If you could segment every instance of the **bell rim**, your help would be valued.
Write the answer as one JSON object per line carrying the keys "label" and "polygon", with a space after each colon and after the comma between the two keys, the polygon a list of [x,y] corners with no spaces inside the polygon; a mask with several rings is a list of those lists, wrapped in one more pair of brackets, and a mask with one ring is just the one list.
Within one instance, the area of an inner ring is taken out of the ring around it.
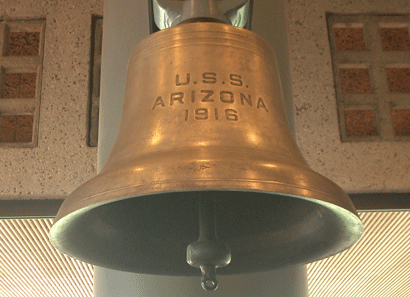
{"label": "bell rim", "polygon": [[[309,197],[281,192],[275,192],[256,190],[246,190],[242,189],[202,189],[173,191],[172,193],[183,192],[231,191],[234,192],[260,193],[270,194],[273,196],[276,194],[294,199],[299,199],[309,203],[319,205],[329,211],[335,216],[344,221],[348,226],[349,234],[348,239],[344,238],[343,243],[339,245],[337,249],[328,250],[326,253],[322,254],[318,257],[305,260],[307,261],[290,262],[267,269],[261,269],[249,271],[241,271],[233,272],[226,269],[218,270],[218,274],[223,275],[231,275],[247,273],[262,272],[291,265],[302,265],[321,260],[335,255],[346,250],[355,244],[360,238],[364,231],[362,222],[356,210],[350,210],[342,206],[337,205],[333,203]],[[164,273],[158,273],[151,271],[140,271],[137,269],[125,269],[103,264],[97,261],[93,261],[86,257],[82,257],[72,252],[73,249],[68,249],[64,246],[66,242],[59,232],[69,222],[78,218],[90,211],[97,208],[108,204],[130,199],[137,199],[145,196],[149,196],[159,194],[168,194],[172,192],[164,192],[148,193],[135,196],[123,197],[113,200],[103,201],[97,204],[92,204],[78,209],[60,218],[56,218],[49,233],[50,241],[55,248],[75,259],[106,268],[119,270],[128,272],[158,275],[189,276],[197,275],[194,273],[178,273],[174,274]]]}

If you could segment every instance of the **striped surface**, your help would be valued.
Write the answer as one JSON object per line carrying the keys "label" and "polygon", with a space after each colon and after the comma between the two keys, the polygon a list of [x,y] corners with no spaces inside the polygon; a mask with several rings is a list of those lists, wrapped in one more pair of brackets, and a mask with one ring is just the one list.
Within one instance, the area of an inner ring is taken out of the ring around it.
{"label": "striped surface", "polygon": [[308,265],[308,280],[310,297],[380,297],[410,297],[410,212],[362,212],[360,216],[364,224],[365,230],[364,234],[357,244],[350,249],[333,257]]}
{"label": "striped surface", "polygon": [[48,233],[52,224],[52,219],[15,219],[11,220],[0,220],[0,297],[33,297],[38,296],[44,297],[48,296],[53,297],[83,297],[92,296],[93,266],[72,259],[56,251],[50,244],[48,240]]}
{"label": "striped surface", "polygon": [[[377,297],[381,296],[398,297],[410,297],[410,212],[364,212],[360,214],[365,227],[365,233],[359,242],[349,250],[333,257],[308,265],[308,278],[310,297]],[[52,224],[52,219],[36,219],[24,220],[0,220],[0,297],[54,296],[63,297],[69,296],[82,297],[92,296],[92,287],[93,269],[91,265],[76,261],[65,256],[53,249],[49,243],[47,235]]]}

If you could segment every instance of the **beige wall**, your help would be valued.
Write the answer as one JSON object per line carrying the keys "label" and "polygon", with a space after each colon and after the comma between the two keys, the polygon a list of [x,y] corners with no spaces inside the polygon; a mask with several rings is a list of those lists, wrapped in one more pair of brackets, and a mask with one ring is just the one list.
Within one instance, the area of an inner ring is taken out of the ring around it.
{"label": "beige wall", "polygon": [[38,144],[37,148],[0,148],[0,199],[30,199],[63,198],[76,187],[96,173],[96,148],[87,147],[87,139],[89,84],[90,50],[91,18],[93,14],[102,15],[103,11],[103,0],[89,0],[53,1],[31,0],[20,1],[12,0],[0,1],[1,18],[6,20],[15,19],[35,19],[42,18],[46,20],[39,127]]}
{"label": "beige wall", "polygon": [[344,0],[316,0],[312,1],[298,0],[289,0],[287,8],[288,25],[290,46],[290,64],[295,108],[302,110],[295,115],[297,132],[297,142],[312,169],[328,177],[349,193],[368,192],[408,192],[410,188],[410,142],[370,142],[342,143],[340,139],[332,66],[326,20],[326,12],[341,13],[410,13],[410,2],[403,0],[352,1]]}

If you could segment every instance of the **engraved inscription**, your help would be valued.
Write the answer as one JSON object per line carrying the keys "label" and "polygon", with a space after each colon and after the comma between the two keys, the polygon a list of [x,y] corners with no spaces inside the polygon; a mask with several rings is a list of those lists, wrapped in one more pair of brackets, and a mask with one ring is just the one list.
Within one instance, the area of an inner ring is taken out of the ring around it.
{"label": "engraved inscription", "polygon": [[225,111],[226,119],[232,121],[238,121],[237,111],[233,109],[225,109]]}
{"label": "engraved inscription", "polygon": [[224,103],[234,103],[234,94],[232,92],[226,91],[221,91],[220,94],[220,101]]}
{"label": "engraved inscription", "polygon": [[214,102],[214,99],[210,97],[214,94],[214,91],[210,90],[201,90],[200,92],[205,95],[201,100],[201,102]]}
{"label": "engraved inscription", "polygon": [[187,78],[183,81],[182,82],[179,74],[176,75],[176,86],[179,86],[186,85],[190,84],[190,73],[187,73],[186,77]]}
{"label": "engraved inscription", "polygon": [[208,72],[202,74],[202,83],[214,84],[217,83],[216,73]]}
{"label": "engraved inscription", "polygon": [[241,103],[243,106],[245,101],[249,106],[253,107],[252,106],[252,100],[250,95],[246,96],[244,95],[246,94],[240,93],[240,97]]}
{"label": "engraved inscription", "polygon": [[[185,112],[185,121],[187,121],[191,119],[192,116],[194,120],[206,120],[210,119],[219,120],[219,112],[218,108],[211,109],[205,108],[198,108],[193,111],[193,115],[190,114],[190,110],[186,109]],[[224,110],[225,118],[226,120],[231,121],[238,121],[238,113],[236,110],[232,109],[226,109]]]}
{"label": "engraved inscription", "polygon": [[[215,84],[219,83],[224,84],[227,82],[223,79],[219,79],[217,73],[213,72],[203,72],[200,76],[198,81],[204,84]],[[188,73],[184,74],[176,74],[175,79],[175,85],[179,87],[180,86],[186,86],[191,84],[195,84],[198,82],[197,81],[191,73]],[[244,86],[244,84],[242,76],[237,74],[229,74],[228,79],[228,81],[229,85],[234,86],[240,87]]]}
{"label": "engraved inscription", "polygon": [[153,110],[158,106],[165,107],[165,104],[161,96],[158,96],[156,100],[152,109]]}
{"label": "engraved inscription", "polygon": [[263,108],[267,111],[269,110],[267,109],[265,104],[263,100],[261,99],[263,98],[259,98],[257,104],[257,109],[262,108]]}
{"label": "engraved inscription", "polygon": [[170,97],[170,104],[172,106],[176,100],[178,102],[181,104],[184,104],[183,97],[184,99],[184,94],[183,92],[180,92],[176,93],[172,93]]}
{"label": "engraved inscription", "polygon": [[[199,90],[200,95],[199,102],[204,103],[215,103],[215,97],[218,98],[220,102],[228,104],[233,104],[238,101],[242,105],[253,107],[253,100],[257,101],[256,102],[256,109],[262,109],[269,113],[269,111],[263,99],[260,97],[257,99],[253,99],[251,95],[242,92],[238,93],[234,93],[229,91],[220,91],[218,97],[215,96],[215,92],[212,90]],[[181,105],[185,104],[185,97],[186,97],[184,92],[177,92],[175,93],[171,93],[169,101],[169,106],[177,105],[181,104]],[[158,96],[154,102],[152,109],[153,110],[157,108],[162,108],[166,107],[165,101],[163,100],[162,96]],[[197,98],[196,91],[192,91],[187,93],[188,101],[195,103]]]}
{"label": "engraved inscription", "polygon": [[199,109],[195,109],[195,119],[198,120],[207,120],[208,118],[208,109],[206,108],[197,108]]}
{"label": "engraved inscription", "polygon": [[[190,121],[223,120],[235,122],[239,121],[240,117],[239,111],[235,106],[243,106],[269,113],[267,106],[263,98],[248,92],[249,85],[244,83],[247,81],[241,75],[232,73],[223,77],[214,72],[202,72],[199,76],[191,73],[180,73],[175,75],[175,92],[168,94],[162,94],[153,100],[152,110],[168,108],[176,108],[179,106],[187,106],[183,110],[183,117],[185,121]],[[224,89],[215,91],[211,85],[218,85]],[[191,89],[200,87],[202,84],[204,89]],[[216,103],[220,107],[211,106]],[[221,107],[221,103],[226,106],[226,108]]]}
{"label": "engraved inscription", "polygon": [[215,120],[219,120],[218,110],[216,107],[214,110],[215,116]]}
{"label": "engraved inscription", "polygon": [[230,74],[230,84],[233,86],[243,86],[242,77],[239,75],[234,74]]}

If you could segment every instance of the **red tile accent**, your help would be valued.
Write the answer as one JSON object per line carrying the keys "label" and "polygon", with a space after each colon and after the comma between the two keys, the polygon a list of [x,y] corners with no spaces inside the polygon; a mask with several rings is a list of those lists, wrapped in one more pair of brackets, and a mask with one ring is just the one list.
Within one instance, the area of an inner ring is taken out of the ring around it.
{"label": "red tile accent", "polygon": [[7,73],[6,75],[4,89],[3,98],[34,98],[36,89],[36,81],[37,73]]}
{"label": "red tile accent", "polygon": [[20,73],[7,73],[5,79],[3,98],[19,98]]}
{"label": "red tile accent", "polygon": [[33,115],[10,115],[6,116],[2,116],[0,124],[0,143],[27,143],[32,141],[33,129]]}
{"label": "red tile accent", "polygon": [[410,45],[409,32],[408,28],[381,28],[380,31],[381,41],[383,49],[383,50],[388,51],[410,51]]}
{"label": "red tile accent", "polygon": [[39,32],[10,32],[8,38],[8,47],[7,56],[36,56],[39,54],[40,34]]}
{"label": "red tile accent", "polygon": [[351,50],[362,51],[366,49],[363,28],[334,28],[336,50]]}
{"label": "red tile accent", "polygon": [[410,136],[410,109],[404,109],[398,110],[394,109],[396,110],[392,110],[392,117],[395,134],[397,136]]}
{"label": "red tile accent", "polygon": [[0,143],[14,142],[15,138],[16,130],[16,116],[12,115],[10,116],[1,116],[0,127]]}
{"label": "red tile accent", "polygon": [[389,92],[396,93],[409,93],[410,91],[410,68],[386,68],[387,83],[388,83]]}
{"label": "red tile accent", "polygon": [[16,137],[15,142],[24,143],[31,142],[32,140],[33,128],[33,116],[31,115],[19,115],[21,116],[16,116]]}
{"label": "red tile accent", "polygon": [[370,81],[369,70],[366,68],[340,68],[340,74],[341,88],[343,93],[372,93]]}
{"label": "red tile accent", "polygon": [[20,92],[19,94],[20,98],[33,98],[35,97],[36,85],[36,73],[21,73],[20,80],[20,86],[19,88]]}
{"label": "red tile accent", "polygon": [[346,136],[354,136],[358,137],[371,136],[378,136],[377,130],[375,110],[344,110],[345,117],[346,129]]}

